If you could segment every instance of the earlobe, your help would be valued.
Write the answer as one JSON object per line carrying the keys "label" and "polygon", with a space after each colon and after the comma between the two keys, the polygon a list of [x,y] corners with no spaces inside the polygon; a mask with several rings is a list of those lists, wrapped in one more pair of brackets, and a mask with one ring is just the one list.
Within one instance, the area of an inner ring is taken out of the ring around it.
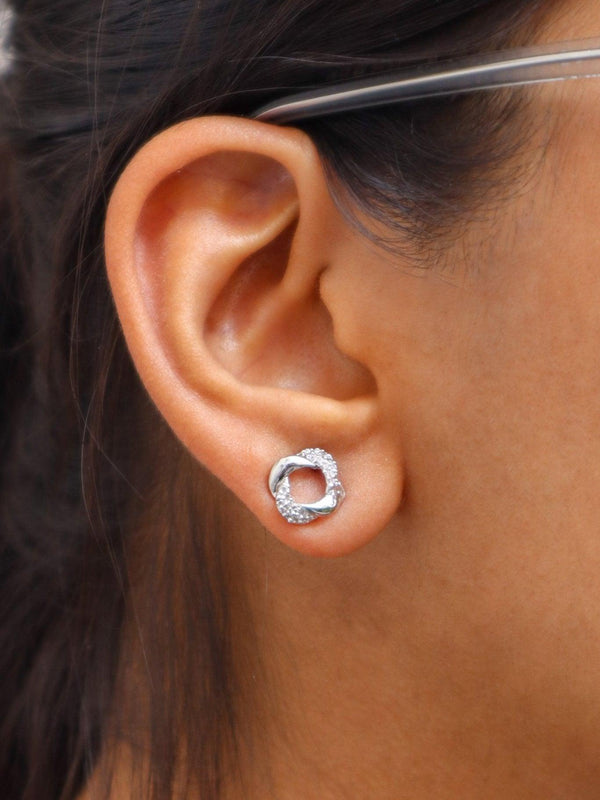
{"label": "earlobe", "polygon": [[[367,364],[358,363],[340,350],[335,338],[335,322],[320,292],[321,278],[336,257],[336,237],[343,237],[346,224],[331,200],[316,151],[304,133],[250,121],[224,118],[204,118],[173,127],[149,142],[134,158],[121,177],[108,206],[105,241],[107,270],[126,339],[139,374],[158,408],[185,446],[240,497],[272,532],[292,547],[318,555],[340,555],[364,544],[380,531],[395,511],[402,494],[400,460],[380,421],[377,388]],[[334,452],[348,496],[334,513],[305,525],[292,525],[278,511],[267,480],[274,462],[307,448]],[[372,495],[372,480],[386,481],[393,489],[373,507],[363,502]]]}

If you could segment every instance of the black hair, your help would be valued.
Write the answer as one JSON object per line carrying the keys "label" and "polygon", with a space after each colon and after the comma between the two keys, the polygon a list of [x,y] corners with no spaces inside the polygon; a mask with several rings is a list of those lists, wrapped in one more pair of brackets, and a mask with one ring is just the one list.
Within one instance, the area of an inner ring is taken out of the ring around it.
{"label": "black hair", "polygon": [[[10,66],[3,79],[1,120],[0,421],[0,787],[9,800],[73,800],[91,775],[110,736],[130,743],[133,755],[143,746],[137,797],[172,798],[183,737],[190,777],[203,800],[218,799],[224,765],[234,760],[237,708],[236,658],[228,611],[228,595],[238,590],[222,547],[223,489],[188,457],[164,425],[140,385],[125,348],[104,271],[102,247],[103,220],[110,191],[129,158],[152,134],[191,116],[218,113],[245,115],[282,95],[411,63],[495,49],[521,36],[540,3],[520,0],[50,0],[11,0]],[[424,102],[303,122],[324,160],[334,196],[355,221],[357,208],[388,229],[394,247],[410,240],[415,251],[441,239],[493,183],[490,179],[513,149],[517,116],[512,93]],[[120,705],[114,695],[118,676],[129,668],[120,656],[122,644],[131,630],[143,650],[145,669],[137,677],[140,697]],[[144,728],[139,742],[131,722],[138,699],[137,722]]]}

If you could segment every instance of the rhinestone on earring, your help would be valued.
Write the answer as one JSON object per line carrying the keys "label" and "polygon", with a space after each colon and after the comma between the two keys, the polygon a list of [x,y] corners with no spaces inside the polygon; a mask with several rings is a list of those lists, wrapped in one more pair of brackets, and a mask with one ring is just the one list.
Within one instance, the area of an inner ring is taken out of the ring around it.
{"label": "rhinestone on earring", "polygon": [[[291,524],[306,524],[320,517],[329,515],[337,509],[345,497],[345,491],[338,477],[338,466],[332,455],[320,448],[308,448],[295,455],[282,458],[271,469],[269,477],[269,488],[276,502],[277,508],[282,516]],[[292,498],[289,475],[295,471],[304,468],[321,471],[326,482],[325,494],[318,501],[311,503],[299,503]]]}

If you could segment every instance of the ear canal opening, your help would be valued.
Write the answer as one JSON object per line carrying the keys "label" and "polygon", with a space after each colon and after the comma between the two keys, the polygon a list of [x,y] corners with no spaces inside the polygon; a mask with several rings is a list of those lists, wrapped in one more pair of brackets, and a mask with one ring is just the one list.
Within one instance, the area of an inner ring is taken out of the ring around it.
{"label": "ear canal opening", "polygon": [[335,344],[331,317],[320,296],[318,283],[307,293],[292,298],[282,286],[289,265],[296,228],[294,222],[264,247],[243,261],[218,296],[206,320],[204,333],[207,345],[216,361],[237,377],[254,386],[268,386],[306,392],[342,401],[373,394],[375,390],[375,380],[367,369],[341,352]]}

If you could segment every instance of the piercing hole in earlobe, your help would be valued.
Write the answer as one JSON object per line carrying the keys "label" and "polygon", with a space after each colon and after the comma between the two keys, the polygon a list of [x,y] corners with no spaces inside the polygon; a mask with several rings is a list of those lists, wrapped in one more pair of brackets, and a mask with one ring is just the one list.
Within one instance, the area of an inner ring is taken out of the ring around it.
{"label": "piercing hole in earlobe", "polygon": [[304,468],[293,472],[289,477],[290,485],[292,494],[296,501],[302,503],[311,503],[315,502],[322,497],[326,489],[326,482],[322,472],[308,468]]}

